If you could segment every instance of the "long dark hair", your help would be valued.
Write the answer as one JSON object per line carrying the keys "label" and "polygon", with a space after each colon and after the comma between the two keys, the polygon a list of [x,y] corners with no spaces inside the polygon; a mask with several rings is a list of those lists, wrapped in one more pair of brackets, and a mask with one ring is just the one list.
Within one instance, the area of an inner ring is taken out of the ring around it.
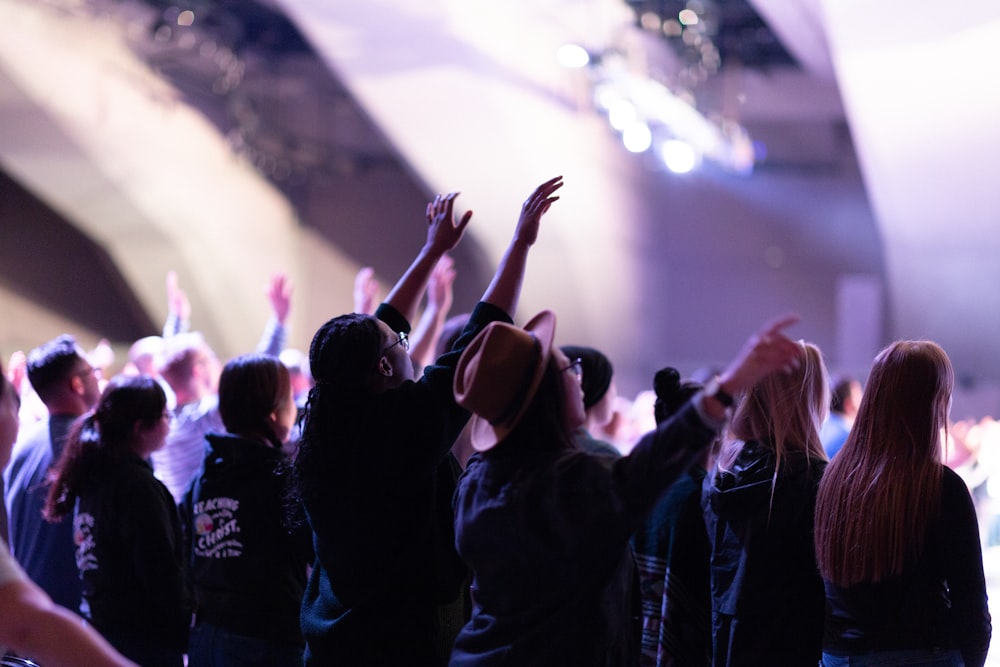
{"label": "long dark hair", "polygon": [[885,348],[875,359],[856,419],[845,444],[827,468],[820,483],[817,499],[814,539],[818,563],[822,577],[844,588],[861,582],[876,582],[899,573],[922,552],[930,522],[940,507],[942,465],[941,460],[942,433],[947,432],[947,419],[953,384],[953,369],[945,351],[932,341],[898,341]]}
{"label": "long dark hair", "polygon": [[42,515],[49,521],[58,521],[71,512],[75,502],[85,484],[101,478],[100,470],[106,466],[117,464],[126,454],[134,452],[135,427],[149,428],[162,418],[166,405],[166,398],[163,390],[153,378],[147,375],[129,376],[118,375],[110,380],[95,408],[86,414],[74,424],[62,453],[49,475],[50,487]]}
{"label": "long dark hair", "polygon": [[291,399],[290,376],[288,370],[277,358],[261,354],[248,354],[234,358],[225,365],[219,379],[219,412],[227,432],[254,440],[261,440],[278,449],[282,447],[282,439],[275,429],[270,417],[275,412],[285,407]]}
{"label": "long dark hair", "polygon": [[293,493],[300,496],[323,469],[322,462],[341,442],[352,443],[359,435],[358,430],[363,420],[357,418],[373,394],[370,382],[381,352],[382,338],[376,319],[368,315],[352,313],[333,318],[320,327],[314,336],[310,346],[309,357],[310,366],[315,382],[310,391],[304,414],[303,428],[293,469]]}

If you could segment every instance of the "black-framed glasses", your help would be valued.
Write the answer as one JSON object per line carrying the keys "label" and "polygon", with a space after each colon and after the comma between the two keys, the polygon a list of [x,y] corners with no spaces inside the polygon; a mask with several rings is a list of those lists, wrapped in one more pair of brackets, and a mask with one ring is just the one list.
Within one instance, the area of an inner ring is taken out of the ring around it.
{"label": "black-framed glasses", "polygon": [[583,372],[582,367],[582,358],[576,358],[571,361],[569,365],[562,369],[564,372],[568,372],[575,376],[578,380],[582,379]]}
{"label": "black-framed glasses", "polygon": [[400,345],[404,350],[409,351],[410,346],[407,332],[401,331],[397,335],[398,337],[396,341],[383,349],[381,353],[383,355],[394,347]]}

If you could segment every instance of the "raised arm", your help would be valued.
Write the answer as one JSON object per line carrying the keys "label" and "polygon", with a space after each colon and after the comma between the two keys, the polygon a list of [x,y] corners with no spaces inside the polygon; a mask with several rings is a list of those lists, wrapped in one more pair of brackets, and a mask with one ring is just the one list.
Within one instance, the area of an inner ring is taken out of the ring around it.
{"label": "raised arm", "polygon": [[168,315],[162,331],[163,338],[168,338],[174,335],[188,331],[190,327],[191,306],[185,291],[179,287],[177,272],[172,270],[167,272],[166,281],[166,293],[168,309]]}
{"label": "raised arm", "polygon": [[538,186],[524,203],[513,237],[497,268],[493,279],[487,288],[481,300],[498,307],[513,317],[518,304],[525,271],[528,252],[530,248],[536,241],[542,216],[559,197],[552,196],[563,185],[562,176],[557,176]]}
{"label": "raised arm", "polygon": [[417,306],[423,294],[430,276],[440,258],[458,244],[472,216],[472,211],[466,212],[459,221],[455,218],[453,212],[454,199],[459,195],[455,192],[444,196],[438,195],[435,200],[427,205],[426,214],[428,225],[427,240],[415,259],[387,296],[385,303],[393,307],[409,321],[412,321]]}
{"label": "raised arm", "polygon": [[278,272],[271,276],[267,291],[267,297],[271,307],[271,314],[257,348],[258,352],[276,357],[283,351],[287,338],[286,321],[291,307],[292,285],[286,273]]}
{"label": "raised arm", "polygon": [[357,313],[370,315],[374,314],[376,306],[376,299],[379,288],[379,284],[374,275],[374,269],[371,267],[363,267],[356,275],[353,292],[354,312]]}
{"label": "raised arm", "polygon": [[453,302],[453,286],[456,275],[454,263],[450,256],[444,255],[438,262],[431,275],[427,289],[427,302],[420,319],[410,336],[411,345],[410,354],[418,368],[426,366],[433,361],[436,348]]}

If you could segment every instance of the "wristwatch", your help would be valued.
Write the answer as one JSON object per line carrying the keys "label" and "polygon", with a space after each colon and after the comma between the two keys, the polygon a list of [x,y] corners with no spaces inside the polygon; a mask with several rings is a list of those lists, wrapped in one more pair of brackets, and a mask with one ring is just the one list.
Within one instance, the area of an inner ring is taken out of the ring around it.
{"label": "wristwatch", "polygon": [[722,388],[719,376],[714,376],[704,385],[704,394],[714,399],[727,408],[731,408],[734,404],[734,398]]}

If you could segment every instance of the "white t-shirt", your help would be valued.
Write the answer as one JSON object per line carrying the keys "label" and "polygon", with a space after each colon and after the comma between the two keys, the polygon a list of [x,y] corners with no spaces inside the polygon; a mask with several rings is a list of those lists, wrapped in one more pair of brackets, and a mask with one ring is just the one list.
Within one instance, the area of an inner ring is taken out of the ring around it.
{"label": "white t-shirt", "polygon": [[[26,576],[24,572],[11,555],[8,546],[4,540],[0,537],[0,588],[10,583],[25,580]],[[0,644],[0,657],[6,653],[6,647]]]}

